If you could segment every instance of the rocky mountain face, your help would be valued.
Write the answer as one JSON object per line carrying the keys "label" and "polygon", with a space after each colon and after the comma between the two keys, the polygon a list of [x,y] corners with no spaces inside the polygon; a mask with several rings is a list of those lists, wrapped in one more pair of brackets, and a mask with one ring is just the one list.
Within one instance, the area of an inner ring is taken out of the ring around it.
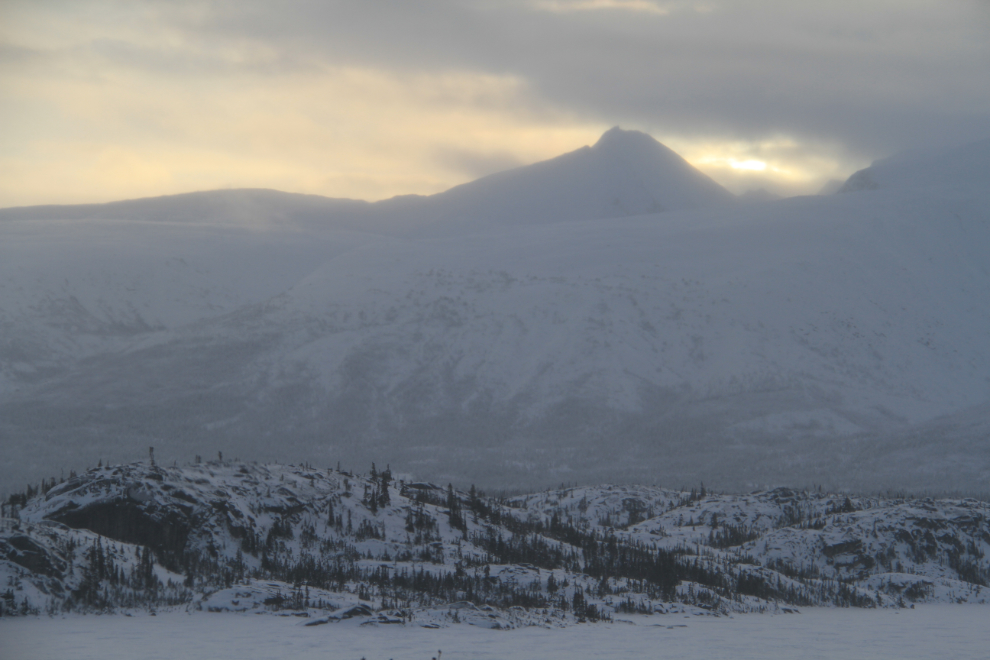
{"label": "rocky mountain face", "polygon": [[906,607],[915,602],[990,602],[990,505],[983,501],[867,498],[779,489],[742,495],[624,486],[567,488],[505,498],[397,479],[388,468],[363,474],[303,466],[214,461],[177,468],[140,464],[107,466],[9,498],[0,535],[0,611],[4,616],[45,611],[119,611],[134,608],[183,607],[208,611],[294,610],[323,623],[356,617],[373,622],[439,625],[461,620],[496,627],[548,625],[616,617],[625,613],[780,611],[810,605]]}
{"label": "rocky mountain face", "polygon": [[131,462],[153,444],[164,463],[219,451],[248,460],[366,463],[388,455],[397,469],[437,481],[499,489],[572,482],[712,483],[738,492],[768,485],[983,493],[990,478],[990,341],[990,240],[987,144],[879,162],[864,175],[876,184],[846,194],[739,204],[668,150],[640,132],[612,130],[596,144],[546,162],[498,174],[428,198],[401,198],[373,204],[262,191],[223,191],[83,207],[0,210],[0,493],[98,459]]}

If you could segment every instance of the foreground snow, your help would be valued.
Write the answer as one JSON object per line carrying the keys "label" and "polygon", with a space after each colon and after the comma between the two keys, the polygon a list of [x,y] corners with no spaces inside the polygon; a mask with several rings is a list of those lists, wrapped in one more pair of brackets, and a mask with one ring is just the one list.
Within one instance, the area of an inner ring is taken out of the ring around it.
{"label": "foreground snow", "polygon": [[466,625],[435,629],[399,625],[372,627],[346,624],[306,627],[302,619],[290,616],[219,614],[173,612],[150,616],[72,616],[61,618],[0,619],[0,635],[5,657],[26,660],[63,658],[112,660],[118,658],[198,658],[250,660],[254,658],[290,657],[300,660],[312,658],[427,659],[436,656],[438,648],[448,660],[468,659],[705,657],[709,659],[842,658],[986,658],[990,635],[985,608],[946,605],[921,605],[909,610],[804,609],[796,615],[713,617],[653,616],[629,617],[611,624],[582,625],[561,629],[527,628],[510,631],[489,630]]}

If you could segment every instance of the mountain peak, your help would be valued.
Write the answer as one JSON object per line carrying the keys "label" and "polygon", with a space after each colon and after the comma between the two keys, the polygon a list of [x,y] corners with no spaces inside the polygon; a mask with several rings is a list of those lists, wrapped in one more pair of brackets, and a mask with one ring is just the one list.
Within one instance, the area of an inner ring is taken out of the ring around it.
{"label": "mountain peak", "polygon": [[723,197],[723,202],[731,195],[692,166],[681,156],[646,133],[634,130],[624,130],[617,126],[605,132],[591,149],[592,153],[607,161],[617,161],[634,170],[645,173],[650,172],[669,181],[686,178],[694,180],[694,186],[698,184],[703,178],[707,182],[702,185],[710,191],[720,188],[721,196],[717,191],[714,195]]}
{"label": "mountain peak", "polygon": [[432,220],[431,232],[441,229],[446,234],[457,230],[456,223],[473,228],[503,224],[541,224],[565,221],[612,218],[716,206],[734,202],[734,196],[671,150],[643,132],[614,127],[604,133],[594,146],[586,146],[552,159],[497,173],[438,194],[426,203],[435,205],[421,212]]}
{"label": "mountain peak", "polygon": [[657,143],[656,140],[647,134],[640,131],[623,129],[619,126],[614,126],[601,135],[594,147],[601,147],[616,143],[638,141],[652,143]]}
{"label": "mountain peak", "polygon": [[592,148],[593,151],[602,153],[613,152],[642,153],[655,153],[659,150],[666,151],[671,154],[675,154],[652,137],[644,132],[633,130],[625,130],[616,126],[603,133],[602,135]]}

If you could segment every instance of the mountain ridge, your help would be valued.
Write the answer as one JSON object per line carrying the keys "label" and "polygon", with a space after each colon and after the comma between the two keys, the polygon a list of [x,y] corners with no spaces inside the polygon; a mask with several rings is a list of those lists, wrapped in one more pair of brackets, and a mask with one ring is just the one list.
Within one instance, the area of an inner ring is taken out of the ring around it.
{"label": "mountain ridge", "polygon": [[415,237],[273,221],[248,230],[225,223],[26,220],[0,222],[0,427],[7,459],[0,484],[51,471],[50,456],[82,462],[94,452],[120,460],[153,443],[166,458],[183,460],[210,447],[270,461],[333,454],[358,464],[383,454],[430,479],[516,489],[566,481],[705,481],[729,489],[820,483],[833,488],[981,489],[990,475],[987,446],[990,358],[984,329],[990,326],[988,188],[971,176],[948,187],[889,187],[865,192],[622,217],[512,224],[478,222],[460,232]]}
{"label": "mountain ridge", "polygon": [[923,189],[937,187],[956,189],[975,186],[990,187],[990,137],[963,145],[918,151],[909,151],[875,161],[869,167],[852,174],[837,192],[846,193],[868,190],[906,188]]}
{"label": "mountain ridge", "polygon": [[0,220],[60,217],[64,219],[123,219],[156,221],[227,220],[249,225],[290,223],[312,228],[321,226],[403,236],[434,236],[473,231],[478,224],[503,223],[513,224],[615,217],[728,204],[734,199],[730,193],[647,134],[612,128],[592,147],[584,147],[555,158],[489,175],[433,195],[401,195],[375,202],[254,188],[194,192],[93,204],[31,206],[0,209]]}

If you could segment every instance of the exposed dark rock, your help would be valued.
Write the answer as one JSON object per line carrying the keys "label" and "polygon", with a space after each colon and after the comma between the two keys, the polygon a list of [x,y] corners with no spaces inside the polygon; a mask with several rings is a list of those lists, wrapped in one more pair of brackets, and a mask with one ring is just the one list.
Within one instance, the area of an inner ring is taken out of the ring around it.
{"label": "exposed dark rock", "polygon": [[0,538],[0,556],[9,560],[30,571],[49,577],[60,577],[66,568],[65,562],[50,553],[46,549],[27,536],[17,535],[4,540]]}
{"label": "exposed dark rock", "polygon": [[78,529],[87,529],[103,536],[128,543],[150,547],[158,553],[179,554],[184,550],[190,531],[191,523],[188,517],[174,509],[155,510],[142,504],[127,500],[98,501],[80,508],[59,511],[51,515],[50,519]]}
{"label": "exposed dark rock", "polygon": [[862,539],[853,539],[846,541],[826,546],[821,550],[825,556],[831,558],[845,554],[857,554],[861,552],[863,545]]}
{"label": "exposed dark rock", "polygon": [[359,604],[343,612],[340,616],[341,619],[347,619],[355,617],[372,616],[374,613],[372,609],[366,605],[362,604]]}

